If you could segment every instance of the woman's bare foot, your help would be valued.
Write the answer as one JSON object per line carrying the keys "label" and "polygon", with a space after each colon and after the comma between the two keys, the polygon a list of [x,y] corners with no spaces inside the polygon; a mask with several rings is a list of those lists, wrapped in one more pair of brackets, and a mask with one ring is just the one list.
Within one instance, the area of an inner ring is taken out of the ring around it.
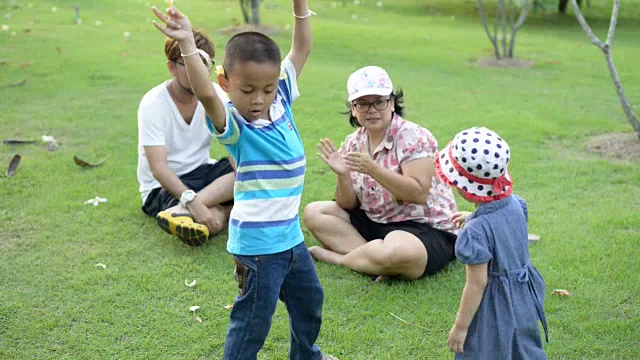
{"label": "woman's bare foot", "polygon": [[335,265],[340,265],[340,260],[344,255],[339,254],[335,252],[328,250],[318,246],[310,246],[309,249],[310,254],[316,259],[320,261]]}

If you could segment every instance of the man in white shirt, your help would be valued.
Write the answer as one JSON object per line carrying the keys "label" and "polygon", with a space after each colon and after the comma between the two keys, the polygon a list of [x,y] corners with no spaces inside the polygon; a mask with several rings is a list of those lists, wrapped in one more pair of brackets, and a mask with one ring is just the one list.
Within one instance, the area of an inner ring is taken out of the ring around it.
{"label": "man in white shirt", "polygon": [[[160,227],[190,246],[202,245],[210,234],[214,235],[227,226],[230,211],[233,204],[234,164],[226,157],[218,161],[211,159],[209,155],[212,137],[206,126],[204,108],[194,95],[191,88],[177,42],[169,38],[164,45],[168,69],[173,78],[148,91],[141,101],[138,111],[138,164],[137,173],[143,205],[141,210],[150,216],[155,216]],[[214,47],[211,41],[202,33],[194,31],[199,56],[211,71],[213,64]],[[227,95],[218,85],[214,85],[221,99],[228,101]]]}

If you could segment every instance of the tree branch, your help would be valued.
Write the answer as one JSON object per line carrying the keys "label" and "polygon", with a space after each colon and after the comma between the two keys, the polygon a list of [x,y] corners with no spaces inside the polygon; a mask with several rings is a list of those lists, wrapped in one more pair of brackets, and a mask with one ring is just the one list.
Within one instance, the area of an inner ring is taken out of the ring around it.
{"label": "tree branch", "polygon": [[640,139],[640,122],[634,113],[628,100],[624,92],[623,86],[619,77],[612,57],[610,48],[617,23],[618,12],[620,0],[615,0],[606,44],[604,44],[597,38],[585,20],[575,0],[571,0],[571,4],[575,14],[579,22],[593,43],[600,48],[604,54],[616,92],[626,116],[635,131],[638,138]]}
{"label": "tree branch", "polygon": [[579,7],[575,0],[570,0],[572,8],[575,14],[578,21],[588,36],[592,43],[602,50],[604,51],[604,45],[593,32],[589,25],[587,23],[582,13],[581,12]]}
{"label": "tree branch", "polygon": [[495,37],[491,35],[486,18],[483,7],[482,0],[478,0],[478,6],[481,19],[486,33],[489,39],[493,45],[496,58],[500,59],[500,55],[497,46]]}
{"label": "tree branch", "polygon": [[620,3],[620,0],[615,0],[613,6],[612,14],[608,33],[606,43],[605,41],[605,46],[610,47],[612,44],[613,39],[615,31],[617,25],[617,21]]}

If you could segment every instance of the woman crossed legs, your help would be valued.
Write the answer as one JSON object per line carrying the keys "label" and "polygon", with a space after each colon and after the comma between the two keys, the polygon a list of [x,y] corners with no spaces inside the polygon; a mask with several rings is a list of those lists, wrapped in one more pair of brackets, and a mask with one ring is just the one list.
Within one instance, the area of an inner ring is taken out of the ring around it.
{"label": "woman crossed legs", "polygon": [[365,274],[408,279],[416,279],[440,271],[454,256],[455,235],[431,228],[428,224],[406,221],[388,224],[381,224],[370,221],[364,211],[357,209],[348,211],[341,208],[333,201],[321,201],[309,204],[304,210],[304,219],[306,225],[323,247],[313,246],[309,248],[312,256],[321,261],[346,267]]}

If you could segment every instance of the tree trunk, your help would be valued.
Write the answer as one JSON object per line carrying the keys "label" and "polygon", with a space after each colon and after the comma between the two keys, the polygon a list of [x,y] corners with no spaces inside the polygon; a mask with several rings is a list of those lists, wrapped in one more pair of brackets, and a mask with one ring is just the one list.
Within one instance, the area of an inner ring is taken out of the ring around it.
{"label": "tree trunk", "polygon": [[506,57],[508,53],[507,48],[507,32],[506,28],[507,24],[507,14],[506,1],[504,0],[500,0],[499,3],[499,7],[501,11],[502,33],[502,57]]}
{"label": "tree trunk", "polygon": [[612,43],[615,32],[619,10],[620,0],[614,1],[609,30],[607,35],[607,39],[604,44],[597,37],[589,26],[580,10],[579,6],[576,0],[571,0],[571,4],[574,12],[579,23],[590,39],[592,43],[598,47],[603,52],[618,96],[624,112],[636,133],[637,136],[640,140],[640,123],[637,117],[634,113],[626,96],[621,82],[614,64],[611,52]]}
{"label": "tree trunk", "polygon": [[521,28],[525,21],[533,5],[532,0],[527,0],[527,1],[522,9],[518,18],[515,24],[512,16],[510,24],[511,28],[511,36],[508,57],[514,58],[514,51],[517,31]]}
{"label": "tree trunk", "polygon": [[498,46],[495,36],[492,36],[491,32],[488,26],[482,2],[482,0],[478,0],[478,6],[481,19],[486,33],[493,46],[496,59],[500,59],[499,47]]}
{"label": "tree trunk", "polygon": [[247,0],[239,0],[242,13],[244,20],[244,21],[246,24],[250,23],[250,20],[247,9],[248,8],[247,4]]}
{"label": "tree trunk", "polygon": [[256,25],[260,25],[260,16],[259,12],[260,6],[260,0],[251,0],[252,21],[252,24]]}
{"label": "tree trunk", "polygon": [[[569,0],[560,0],[559,3],[558,9],[559,13],[567,14],[566,13],[566,11]],[[577,3],[580,8],[581,4],[582,0],[577,0]]]}

